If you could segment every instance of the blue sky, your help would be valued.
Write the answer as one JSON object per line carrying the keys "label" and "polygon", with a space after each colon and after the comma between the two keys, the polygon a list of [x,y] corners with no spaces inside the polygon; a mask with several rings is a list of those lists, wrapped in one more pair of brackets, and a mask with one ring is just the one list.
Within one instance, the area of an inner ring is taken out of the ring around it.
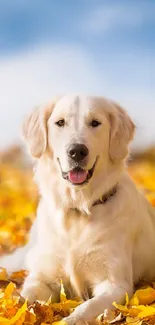
{"label": "blue sky", "polygon": [[[142,50],[155,49],[154,35],[155,21],[155,0],[118,0],[80,0],[76,1],[70,0],[44,0],[46,1],[30,0],[1,0],[0,5],[0,50],[6,53],[14,52],[25,49],[40,43],[50,43],[57,42],[78,43],[86,47],[95,55],[101,56],[101,51],[108,52],[112,50],[125,50],[129,49]],[[108,23],[105,21],[109,18]],[[108,12],[108,17],[105,16]]]}
{"label": "blue sky", "polygon": [[[0,131],[1,145],[8,144],[19,138],[19,126],[24,116],[33,106],[48,100],[57,93],[72,92],[80,92],[104,95],[117,100],[125,106],[138,125],[137,138],[138,143],[148,143],[155,142],[155,132],[154,128],[155,112],[155,0],[149,0],[69,0],[23,0],[0,0],[0,106],[0,118],[3,126]],[[5,131],[9,122],[9,133]]]}

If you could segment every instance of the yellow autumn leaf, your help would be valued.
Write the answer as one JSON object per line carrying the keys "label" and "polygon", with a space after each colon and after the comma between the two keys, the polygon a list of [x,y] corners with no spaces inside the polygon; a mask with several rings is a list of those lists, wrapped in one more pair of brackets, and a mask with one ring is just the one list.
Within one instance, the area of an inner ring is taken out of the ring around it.
{"label": "yellow autumn leaf", "polygon": [[61,279],[61,283],[60,294],[60,302],[65,302],[67,300],[64,288],[62,280]]}
{"label": "yellow autumn leaf", "polygon": [[60,320],[60,321],[53,322],[52,325],[67,325],[67,324],[64,320]]}
{"label": "yellow autumn leaf", "polygon": [[127,291],[125,294],[125,306],[128,306],[129,304],[129,297]]}
{"label": "yellow autumn leaf", "polygon": [[141,305],[139,307],[138,305],[139,314],[138,312],[138,317],[140,318],[144,318],[150,316],[154,316],[155,314],[155,308],[151,306],[147,306]]}
{"label": "yellow autumn leaf", "polygon": [[128,312],[128,307],[120,304],[117,304],[114,300],[113,305],[113,306],[120,310],[122,312],[127,314]]}
{"label": "yellow autumn leaf", "polygon": [[29,324],[35,324],[36,320],[36,316],[32,308],[31,309],[26,311],[25,320],[26,323]]}
{"label": "yellow autumn leaf", "polygon": [[64,302],[56,303],[52,303],[51,306],[55,311],[62,311],[60,310],[66,311],[70,311],[68,310],[73,309],[75,308],[82,303],[75,300],[67,300]]}
{"label": "yellow autumn leaf", "polygon": [[127,324],[136,325],[142,325],[142,320],[138,319],[128,316],[126,318],[126,322]]}
{"label": "yellow autumn leaf", "polygon": [[1,280],[4,281],[8,280],[8,277],[7,272],[5,268],[1,268],[0,266],[0,282]]}
{"label": "yellow autumn leaf", "polygon": [[[0,317],[0,325],[14,325],[16,321],[17,322],[20,318],[22,316],[24,316],[23,320],[24,322],[25,317],[25,313],[27,308],[27,302],[26,300],[24,304],[23,304],[21,308],[19,308],[15,316],[14,315],[11,319],[3,318],[5,317]],[[24,323],[22,322],[21,322],[22,325]]]}
{"label": "yellow autumn leaf", "polygon": [[139,300],[136,294],[137,293],[135,293],[130,300],[129,303],[130,306],[138,306],[139,304]]}
{"label": "yellow autumn leaf", "polygon": [[12,294],[16,287],[14,283],[10,282],[6,288],[4,292],[4,298],[6,299],[10,298]]}
{"label": "yellow autumn leaf", "polygon": [[121,311],[125,313],[128,313],[129,297],[127,292],[125,295],[125,305],[117,304],[114,300],[113,305],[113,306],[120,310]]}
{"label": "yellow autumn leaf", "polygon": [[153,288],[149,287],[145,289],[140,289],[135,292],[135,295],[138,299],[140,305],[147,305],[152,303],[155,299],[155,290]]}

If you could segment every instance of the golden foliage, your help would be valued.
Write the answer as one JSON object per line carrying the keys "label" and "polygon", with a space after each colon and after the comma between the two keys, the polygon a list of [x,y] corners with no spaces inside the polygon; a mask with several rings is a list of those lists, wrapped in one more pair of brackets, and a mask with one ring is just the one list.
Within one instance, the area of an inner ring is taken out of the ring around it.
{"label": "golden foliage", "polygon": [[[1,159],[0,166],[0,255],[13,251],[16,248],[26,243],[31,225],[35,217],[35,213],[37,202],[37,189],[33,182],[32,173],[29,168],[22,166],[18,167],[17,158],[15,166],[11,162],[11,154],[7,159]],[[70,314],[81,302],[74,300],[68,300],[66,297],[62,283],[61,282],[60,303],[53,303],[50,299],[46,302],[36,301],[33,305],[29,306],[27,301],[24,301],[20,294],[20,289],[26,275],[26,271],[20,270],[9,277],[5,269],[0,269],[0,325],[9,325],[13,324],[18,325],[44,325],[48,324],[61,325],[65,325],[62,318]],[[155,324],[155,291],[153,283],[148,286],[138,289],[130,300],[126,293],[126,301],[125,305],[119,305],[114,302],[115,310],[104,311],[97,319],[99,324],[130,324],[134,325],[151,324]],[[151,203],[155,206],[155,163],[152,159],[148,160],[145,154],[145,159],[142,158],[129,165],[129,173],[136,183],[145,194]]]}
{"label": "golden foliage", "polygon": [[[11,324],[20,325],[24,324],[27,325],[51,324],[58,325],[63,325],[65,322],[61,319],[67,316],[81,303],[78,301],[67,300],[62,283],[61,284],[60,299],[60,303],[52,303],[50,297],[47,302],[37,301],[32,305],[28,306],[27,301],[24,301],[18,292],[14,283],[10,282],[5,289],[0,289],[0,325],[13,325]],[[4,269],[3,268],[1,272],[6,279],[9,279]]]}
{"label": "golden foliage", "polygon": [[11,165],[4,164],[0,164],[0,254],[12,251],[17,247],[23,245],[27,240],[28,232],[34,219],[37,199],[37,191],[35,186],[33,182],[32,173],[29,169],[20,169]]}

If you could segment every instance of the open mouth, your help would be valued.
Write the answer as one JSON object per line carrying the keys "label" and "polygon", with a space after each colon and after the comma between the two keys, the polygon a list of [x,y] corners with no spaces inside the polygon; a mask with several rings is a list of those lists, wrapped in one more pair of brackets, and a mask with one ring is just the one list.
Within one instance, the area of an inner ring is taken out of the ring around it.
{"label": "open mouth", "polygon": [[[92,178],[94,171],[97,160],[97,158],[93,166],[90,170],[87,171],[80,167],[77,167],[73,169],[68,172],[63,172],[61,168],[62,174],[62,177],[67,180],[71,182],[74,185],[81,185],[87,182]],[[61,167],[61,165],[59,166]],[[59,163],[60,165],[60,162]]]}

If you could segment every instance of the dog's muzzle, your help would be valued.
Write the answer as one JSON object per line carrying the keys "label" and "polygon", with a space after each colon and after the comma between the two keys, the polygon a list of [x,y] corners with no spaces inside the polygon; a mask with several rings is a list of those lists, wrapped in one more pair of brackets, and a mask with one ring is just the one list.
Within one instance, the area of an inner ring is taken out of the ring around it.
{"label": "dog's muzzle", "polygon": [[97,159],[96,159],[94,164],[92,168],[88,170],[86,170],[82,168],[79,166],[74,168],[67,172],[64,172],[61,167],[61,165],[59,159],[58,160],[59,164],[61,169],[62,177],[70,182],[74,185],[82,185],[86,183],[92,178],[97,161]]}

